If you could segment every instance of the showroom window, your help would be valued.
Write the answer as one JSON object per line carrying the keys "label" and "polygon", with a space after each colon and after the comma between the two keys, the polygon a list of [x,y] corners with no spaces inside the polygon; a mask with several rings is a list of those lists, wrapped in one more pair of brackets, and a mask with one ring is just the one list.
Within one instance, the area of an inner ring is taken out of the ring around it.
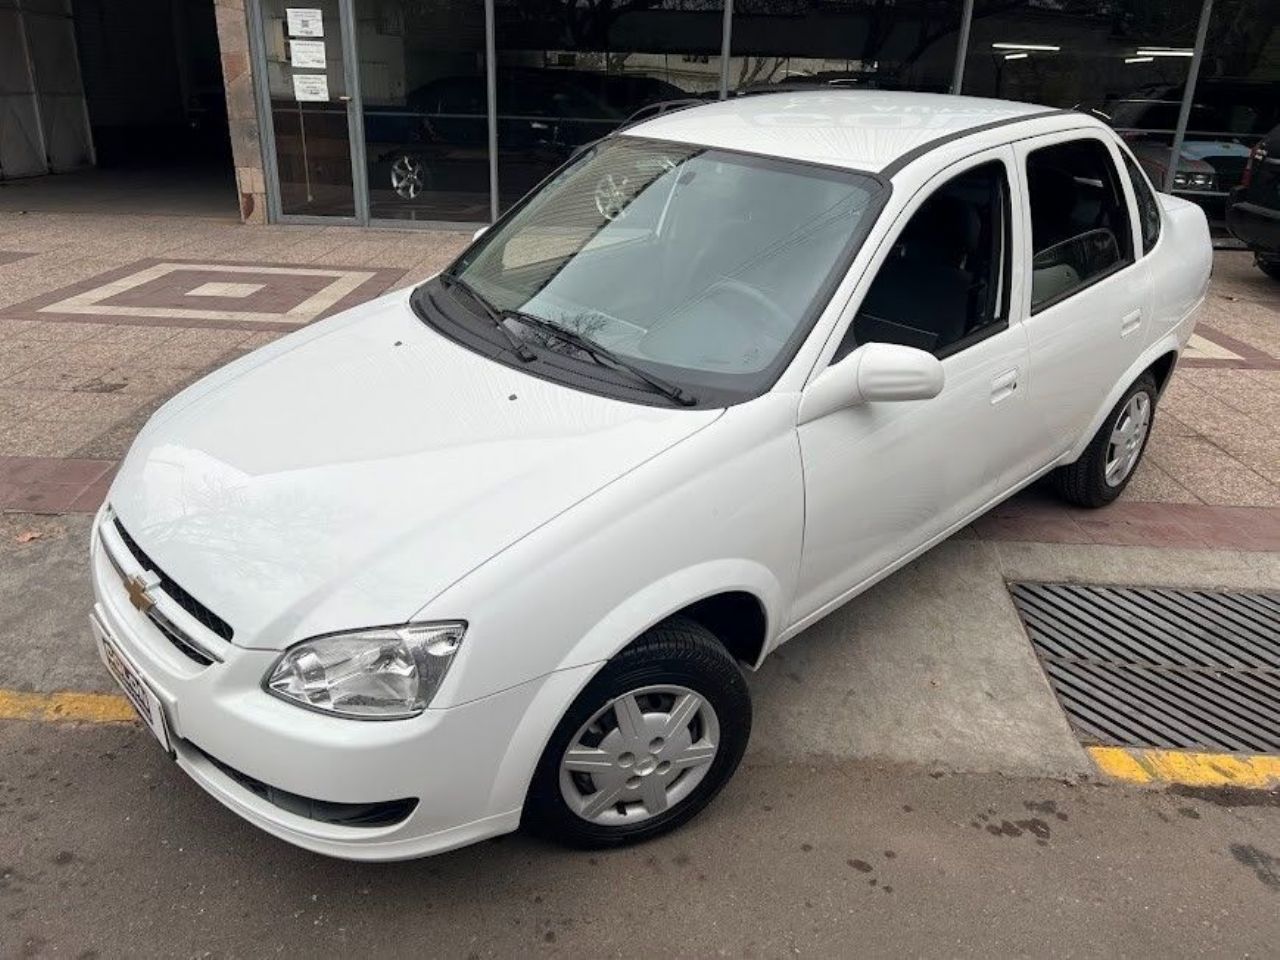
{"label": "showroom window", "polygon": [[1088,111],[1117,129],[1155,189],[1168,189],[1203,206],[1213,224],[1222,220],[1227,194],[1239,181],[1252,146],[1280,121],[1280,61],[1274,56],[1275,0],[1215,0],[1177,163],[1171,162],[1198,34],[1202,0],[1144,3],[1097,0],[974,0],[967,25],[962,0],[736,0],[727,16],[725,0],[319,0],[314,7],[293,7],[279,0],[246,0],[253,30],[255,92],[266,154],[269,217],[325,217],[354,222],[485,223],[507,208],[575,152],[655,104],[802,86],[954,92]]}
{"label": "showroom window", "polygon": [[354,0],[363,119],[362,174],[367,178],[370,216],[374,219],[445,221],[483,221],[489,219],[489,169],[484,7],[470,0],[434,0],[424,3],[407,0]]}
{"label": "showroom window", "polygon": [[501,209],[506,209],[563,162],[575,149],[610,133],[639,110],[656,102],[693,97],[715,98],[719,94],[724,13],[722,3],[691,0],[655,0],[641,4],[583,4],[570,0],[508,1],[495,4],[498,171]]}
{"label": "showroom window", "polygon": [[828,0],[737,0],[734,5],[728,84],[729,90],[757,90],[780,85],[810,85],[947,92],[952,78],[963,5],[952,0],[902,0],[896,3],[839,4]]}

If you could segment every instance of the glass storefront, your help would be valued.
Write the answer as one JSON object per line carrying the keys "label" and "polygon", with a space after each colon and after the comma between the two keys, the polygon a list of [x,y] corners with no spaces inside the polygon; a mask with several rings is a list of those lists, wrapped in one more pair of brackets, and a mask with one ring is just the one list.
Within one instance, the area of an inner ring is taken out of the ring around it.
{"label": "glass storefront", "polygon": [[576,0],[319,0],[315,8],[289,8],[284,0],[251,0],[271,117],[275,216],[314,215],[369,221],[484,223],[507,208],[580,147],[612,131],[645,108],[671,101],[737,95],[800,86],[958,92],[1092,111],[1120,131],[1153,181],[1213,207],[1236,184],[1251,145],[1280,121],[1280,27],[1275,0],[1216,0],[1179,160],[1171,171],[1171,155],[1204,0],[1137,3],[1095,0],[975,0],[966,26],[962,0],[736,0],[727,18],[723,0],[647,0],[643,3]]}
{"label": "glass storefront", "polygon": [[819,0],[740,0],[734,4],[728,88],[737,91],[753,91],[781,85],[814,85],[947,92],[952,78],[963,5],[952,0],[904,0],[894,3],[844,3]]}
{"label": "glass storefront", "polygon": [[444,221],[485,221],[490,214],[484,6],[469,0],[355,0],[354,7],[363,120],[363,166],[368,186],[370,218],[377,219]]}
{"label": "glass storefront", "polygon": [[723,10],[722,3],[660,0],[642,4],[579,3],[562,0],[526,2],[507,0],[496,5],[498,182],[502,210],[508,207],[568,158],[575,148],[602,137],[649,104],[691,97],[716,97],[720,87]]}
{"label": "glass storefront", "polygon": [[1164,182],[1181,95],[1169,100],[1170,94],[1184,85],[1193,48],[1202,0],[1163,0],[1158,4],[1118,4],[1108,0],[1087,0],[1050,6],[1033,0],[976,0],[962,86],[964,94],[1042,103],[1051,107],[1085,109],[1107,121],[1123,135],[1157,187]]}

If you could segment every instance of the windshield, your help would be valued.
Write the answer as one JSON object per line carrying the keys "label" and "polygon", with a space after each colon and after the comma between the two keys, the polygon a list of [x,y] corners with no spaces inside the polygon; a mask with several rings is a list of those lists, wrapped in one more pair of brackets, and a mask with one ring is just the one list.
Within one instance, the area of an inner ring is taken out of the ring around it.
{"label": "windshield", "polygon": [[675,143],[620,137],[604,141],[554,177],[512,215],[492,229],[451,270],[498,311],[524,313],[575,332],[617,355],[679,383],[755,393],[770,386],[820,311],[874,214],[883,184],[870,175]]}

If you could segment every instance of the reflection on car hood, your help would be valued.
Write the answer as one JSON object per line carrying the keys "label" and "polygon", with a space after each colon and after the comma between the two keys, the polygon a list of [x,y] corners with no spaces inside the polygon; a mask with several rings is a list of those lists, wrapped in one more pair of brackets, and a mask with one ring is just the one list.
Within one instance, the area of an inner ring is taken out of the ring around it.
{"label": "reflection on car hood", "polygon": [[720,412],[657,408],[598,397],[525,375],[449,342],[417,321],[402,292],[358,308],[267,348],[264,360],[252,355],[174,399],[138,437],[113,486],[110,499],[126,529],[167,575],[233,626],[239,645],[277,649],[315,633],[405,621],[432,597],[521,537],[636,466],[712,422]]}

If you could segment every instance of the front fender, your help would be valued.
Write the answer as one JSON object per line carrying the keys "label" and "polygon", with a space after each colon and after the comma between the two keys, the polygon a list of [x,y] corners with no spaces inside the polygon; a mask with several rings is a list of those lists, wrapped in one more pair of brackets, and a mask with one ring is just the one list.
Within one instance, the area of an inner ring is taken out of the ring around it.
{"label": "front fender", "polygon": [[654,625],[696,602],[724,592],[744,592],[752,595],[760,602],[766,618],[766,641],[762,649],[770,649],[769,639],[776,635],[786,603],[785,588],[765,566],[752,560],[728,558],[704,562],[672,573],[632,594],[600,620],[568,651],[557,669],[565,669],[608,660]]}
{"label": "front fender", "polygon": [[432,600],[415,619],[464,619],[470,626],[456,660],[436,696],[436,705],[448,708],[549,674],[608,659],[649,627],[694,601],[728,591],[745,591],[760,600],[771,635],[783,629],[798,574],[804,522],[804,488],[795,429],[795,397],[767,397],[735,407],[708,427],[629,473],[515,543]]}

